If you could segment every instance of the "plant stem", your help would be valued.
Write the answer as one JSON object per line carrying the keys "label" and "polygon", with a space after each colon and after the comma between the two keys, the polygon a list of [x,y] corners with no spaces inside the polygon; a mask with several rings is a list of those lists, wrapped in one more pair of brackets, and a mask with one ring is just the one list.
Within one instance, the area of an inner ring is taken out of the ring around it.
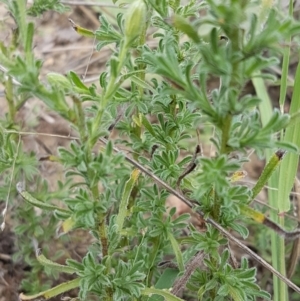
{"label": "plant stem", "polygon": [[14,121],[15,116],[16,112],[16,109],[14,104],[13,95],[13,86],[12,79],[9,75],[5,83],[5,92],[8,105],[9,109],[9,120],[12,124]]}
{"label": "plant stem", "polygon": [[160,249],[161,241],[159,237],[154,237],[152,241],[153,245],[152,251],[150,254],[149,259],[149,263],[151,263],[151,267],[148,273],[147,278],[147,282],[146,280],[147,286],[151,286],[154,269],[153,270],[153,265],[157,256],[159,249]]}
{"label": "plant stem", "polygon": [[103,257],[107,256],[108,254],[108,244],[107,233],[106,229],[105,218],[104,216],[100,216],[99,229],[98,227],[99,235],[102,247],[102,253]]}
{"label": "plant stem", "polygon": [[85,123],[85,117],[81,102],[79,98],[74,95],[73,94],[72,98],[74,102],[75,106],[77,110],[77,126],[79,133],[81,142],[84,143],[86,142],[88,137],[87,135]]}
{"label": "plant stem", "polygon": [[117,79],[117,75],[119,75],[124,64],[125,63],[126,55],[128,51],[128,47],[123,43],[122,42],[118,61],[118,66],[116,71],[113,71],[110,77],[107,87],[103,96],[100,101],[99,108],[99,109],[95,118],[93,122],[90,140],[88,141],[91,149],[96,142],[98,138],[97,132],[99,127],[101,126],[101,123],[104,111],[109,102],[120,85],[119,81],[116,83]]}
{"label": "plant stem", "polygon": [[[288,78],[289,63],[290,53],[290,46],[289,46],[285,46],[283,54],[282,72],[281,76],[280,87],[280,94],[279,103],[281,112],[284,113],[284,105],[286,97],[287,86]],[[293,15],[293,2],[295,1],[290,0],[289,7],[289,16],[292,17]],[[290,45],[291,43],[291,34],[288,34],[288,35],[285,41],[286,45]]]}
{"label": "plant stem", "polygon": [[226,154],[228,149],[227,144],[229,137],[230,133],[230,129],[232,120],[232,116],[228,114],[225,118],[223,123],[222,130],[222,136],[221,145],[220,154]]}

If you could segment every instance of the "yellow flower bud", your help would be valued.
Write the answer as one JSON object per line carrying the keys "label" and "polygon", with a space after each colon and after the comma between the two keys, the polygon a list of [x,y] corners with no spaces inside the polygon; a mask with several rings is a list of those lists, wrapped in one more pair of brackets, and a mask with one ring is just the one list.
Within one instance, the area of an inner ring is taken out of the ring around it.
{"label": "yellow flower bud", "polygon": [[136,1],[132,3],[128,11],[125,16],[125,45],[127,46],[129,45],[139,36],[143,29],[146,19],[147,6],[143,0],[136,0]]}

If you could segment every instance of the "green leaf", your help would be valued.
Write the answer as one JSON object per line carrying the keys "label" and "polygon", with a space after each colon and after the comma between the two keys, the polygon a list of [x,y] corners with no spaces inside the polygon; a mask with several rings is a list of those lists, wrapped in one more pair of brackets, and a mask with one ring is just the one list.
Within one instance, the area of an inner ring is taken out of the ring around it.
{"label": "green leaf", "polygon": [[49,1],[41,0],[35,0],[28,10],[27,9],[27,14],[31,16],[37,17],[43,14],[44,12],[52,10],[57,12],[62,13],[66,12],[70,10],[70,7],[66,6],[63,5],[60,0],[53,0]]}
{"label": "green leaf", "polygon": [[134,169],[129,180],[126,182],[123,193],[121,201],[119,207],[119,212],[116,219],[116,224],[118,228],[118,231],[121,232],[125,219],[125,218],[127,215],[127,208],[131,192],[139,176],[140,172],[138,169]]}
{"label": "green leaf", "polygon": [[142,292],[143,295],[150,296],[154,294],[156,294],[164,297],[166,301],[184,301],[184,300],[180,298],[175,296],[172,294],[167,290],[158,289],[154,288],[145,288]]}
{"label": "green leaf", "polygon": [[118,72],[120,61],[118,57],[114,56],[110,59],[110,66],[111,76],[115,77],[115,79],[118,75]]}
{"label": "green leaf", "polygon": [[76,279],[66,282],[62,283],[55,287],[39,293],[34,295],[24,295],[22,292],[19,296],[21,300],[30,300],[35,299],[41,297],[47,299],[49,299],[63,293],[75,288],[76,288],[79,286],[80,278],[76,278]]}
{"label": "green leaf", "polygon": [[[156,284],[155,283],[155,288],[160,289],[169,289],[171,288],[179,273],[178,269],[168,268],[166,268],[163,272],[161,276],[159,278]],[[149,301],[163,301],[164,299],[162,296],[153,294],[149,299]]]}
{"label": "green leaf", "polygon": [[68,79],[64,76],[59,73],[55,73],[51,72],[47,74],[47,79],[51,86],[57,87],[57,88],[65,91],[68,92],[72,90],[72,85]]}
{"label": "green leaf", "polygon": [[150,0],[148,1],[151,6],[163,17],[167,17],[168,9],[167,1],[165,0]]}
{"label": "green leaf", "polygon": [[[158,280],[156,284],[155,283],[155,288],[162,289],[167,289],[171,288],[179,273],[179,270],[177,269],[170,268],[166,268],[161,275]],[[151,301],[155,301],[153,300],[151,299]]]}
{"label": "green leaf", "polygon": [[256,184],[252,189],[252,199],[254,199],[266,184],[273,173],[278,166],[282,159],[285,153],[286,152],[280,151],[278,151],[273,155],[265,167]]}
{"label": "green leaf", "polygon": [[33,49],[32,45],[33,41],[34,29],[34,25],[33,23],[29,23],[27,27],[27,33],[26,38],[25,51],[27,59],[27,62],[31,65],[33,62],[33,52],[32,54]]}
{"label": "green leaf", "polygon": [[42,202],[36,199],[24,189],[23,185],[20,181],[16,186],[18,192],[24,199],[25,200],[32,205],[42,209],[53,211],[55,210],[63,212],[69,212],[69,210],[63,209],[53,205],[47,204],[49,203]]}
{"label": "green leaf", "polygon": [[174,251],[177,262],[179,269],[181,272],[184,271],[184,266],[183,259],[182,255],[181,250],[177,241],[173,235],[172,233],[168,232],[168,239],[170,240],[173,250]]}
{"label": "green leaf", "polygon": [[37,256],[37,259],[43,266],[48,267],[54,270],[58,270],[59,272],[71,274],[75,273],[77,270],[72,267],[59,264],[52,261],[48,259],[42,254],[41,254]]}
{"label": "green leaf", "polygon": [[75,85],[77,87],[81,89],[87,91],[85,92],[89,92],[89,90],[87,86],[83,84],[83,83],[76,73],[72,71],[69,72],[69,76],[70,76],[72,81]]}
{"label": "green leaf", "polygon": [[144,126],[149,132],[153,137],[156,137],[156,134],[152,126],[148,120],[145,116],[144,114],[140,114],[139,116],[142,122],[142,123]]}
{"label": "green leaf", "polygon": [[72,268],[77,271],[83,271],[84,268],[82,263],[80,263],[72,259],[67,259],[66,262],[66,264]]}
{"label": "green leaf", "polygon": [[195,27],[190,24],[186,19],[181,16],[177,15],[174,15],[172,18],[172,22],[175,27],[179,30],[186,34],[189,37],[196,43],[198,43],[200,42],[200,38],[197,31],[196,32]]}

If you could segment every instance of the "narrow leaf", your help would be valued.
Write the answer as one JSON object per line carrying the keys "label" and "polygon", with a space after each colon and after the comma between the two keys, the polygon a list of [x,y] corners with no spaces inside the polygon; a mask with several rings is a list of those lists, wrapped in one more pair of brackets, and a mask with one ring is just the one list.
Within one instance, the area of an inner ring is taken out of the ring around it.
{"label": "narrow leaf", "polygon": [[184,271],[184,265],[181,250],[177,241],[173,235],[173,234],[169,232],[168,234],[168,238],[170,241],[178,264],[178,267],[180,271]]}
{"label": "narrow leaf", "polygon": [[172,18],[173,23],[174,27],[183,32],[189,37],[196,43],[198,43],[200,42],[200,38],[196,29],[184,18],[178,15],[174,15]]}
{"label": "narrow leaf", "polygon": [[62,224],[62,233],[60,233],[60,235],[65,234],[72,230],[74,227],[76,223],[75,220],[74,216],[71,216],[65,220]]}
{"label": "narrow leaf", "polygon": [[60,272],[71,274],[75,273],[76,271],[76,269],[72,268],[72,267],[59,264],[52,261],[48,259],[42,254],[37,256],[37,259],[43,266],[48,267],[54,270],[58,270]]}
{"label": "narrow leaf", "polygon": [[20,300],[32,300],[41,297],[47,300],[58,295],[68,291],[75,288],[79,286],[80,278],[76,278],[76,279],[66,282],[63,283],[55,287],[42,292],[34,295],[26,295],[22,293],[19,296]]}
{"label": "narrow leaf", "polygon": [[84,28],[74,23],[73,20],[69,19],[70,23],[71,23],[74,30],[80,35],[87,37],[95,38],[95,33],[92,31]]}
{"label": "narrow leaf", "polygon": [[25,52],[28,60],[29,58],[31,60],[32,56],[33,58],[32,51],[32,46],[34,31],[34,25],[33,23],[29,23],[27,27],[27,31],[25,47]]}
{"label": "narrow leaf", "polygon": [[139,116],[142,121],[142,123],[144,126],[150,133],[153,137],[156,137],[156,135],[154,130],[152,126],[146,117],[142,114],[139,115],[141,116]]}
{"label": "narrow leaf", "polygon": [[72,80],[75,85],[79,88],[84,90],[88,92],[89,90],[87,86],[83,84],[83,83],[76,73],[72,71],[69,72],[71,73],[69,73]]}
{"label": "narrow leaf", "polygon": [[145,288],[142,292],[143,295],[150,296],[154,294],[160,295],[164,297],[166,301],[183,301],[183,299],[177,297],[172,294],[167,290],[157,289],[152,287],[150,288]]}
{"label": "narrow leaf", "polygon": [[286,152],[281,151],[277,151],[271,158],[265,167],[256,184],[253,188],[252,191],[252,199],[254,199],[263,188],[266,184],[267,182],[270,178],[272,174],[276,169],[279,164],[285,153]]}
{"label": "narrow leaf", "polygon": [[125,185],[124,190],[119,208],[119,212],[116,219],[116,223],[118,226],[118,231],[120,232],[122,230],[124,221],[127,214],[127,208],[131,192],[139,176],[140,172],[138,169],[134,169],[129,180],[127,181]]}
{"label": "narrow leaf", "polygon": [[[285,212],[289,211],[290,207],[290,201],[289,196],[294,183],[295,177],[297,172],[299,160],[299,154],[292,153],[288,153],[284,159],[280,170],[278,190],[278,196],[280,200],[279,207],[279,212]],[[294,88],[290,110],[289,114],[294,114],[300,110],[300,63],[298,63],[295,79]],[[291,142],[300,148],[300,143],[299,126],[296,124],[288,127],[285,133],[284,140],[286,142]]]}
{"label": "narrow leaf", "polygon": [[26,201],[32,205],[39,208],[52,211],[57,210],[63,212],[69,212],[68,210],[60,208],[56,206],[43,202],[40,201],[34,198],[31,194],[26,191],[25,190],[22,183],[20,181],[16,186],[18,192],[24,199]]}

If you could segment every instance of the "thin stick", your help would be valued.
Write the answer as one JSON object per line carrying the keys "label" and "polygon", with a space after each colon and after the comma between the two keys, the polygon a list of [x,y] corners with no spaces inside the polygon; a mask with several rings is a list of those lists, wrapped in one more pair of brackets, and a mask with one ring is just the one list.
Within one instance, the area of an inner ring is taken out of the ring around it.
{"label": "thin stick", "polygon": [[[5,66],[0,65],[0,71],[1,71],[6,75],[8,72],[7,68],[3,67]],[[21,83],[15,79],[15,78],[11,76],[12,79],[14,84],[20,86],[21,86]]]}
{"label": "thin stick", "polygon": [[186,168],[183,172],[178,178],[176,184],[178,190],[180,188],[180,184],[183,179],[196,168],[196,161],[198,154],[201,154],[201,149],[199,143],[196,147],[194,154],[191,161],[190,162]]}
{"label": "thin stick", "polygon": [[193,255],[192,259],[187,263],[184,274],[179,278],[177,278],[173,286],[171,293],[175,295],[175,296],[179,296],[179,295],[185,287],[188,281],[193,273],[198,267],[200,268],[203,263],[203,258],[205,257],[205,253],[204,255],[203,251],[199,251],[194,257]]}
{"label": "thin stick", "polygon": [[87,65],[83,76],[82,77],[84,83],[85,81],[85,80],[88,70],[92,56],[93,56],[95,43],[96,39],[96,35],[94,38],[93,45],[90,55],[88,59]]}

